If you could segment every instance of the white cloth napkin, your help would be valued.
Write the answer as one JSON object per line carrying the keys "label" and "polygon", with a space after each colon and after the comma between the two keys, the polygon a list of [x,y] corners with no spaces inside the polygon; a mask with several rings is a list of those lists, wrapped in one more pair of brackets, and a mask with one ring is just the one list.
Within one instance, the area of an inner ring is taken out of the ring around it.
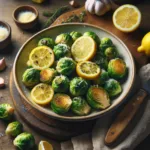
{"label": "white cloth napkin", "polygon": [[[114,113],[112,113],[97,120],[97,121],[93,129],[92,133],[89,133],[74,137],[69,141],[63,142],[61,144],[61,149],[64,150],[132,150],[143,140],[150,134],[150,97],[148,97],[141,106],[139,111],[136,115],[132,122],[130,123],[130,127],[129,131],[123,134],[126,137],[120,137],[119,142],[115,145],[112,147],[105,146],[104,139],[112,121],[114,117]],[[144,82],[150,79],[150,64],[147,64],[140,69],[139,74],[141,81]],[[136,90],[140,88],[139,79],[137,76],[133,89],[127,99],[135,93]]]}

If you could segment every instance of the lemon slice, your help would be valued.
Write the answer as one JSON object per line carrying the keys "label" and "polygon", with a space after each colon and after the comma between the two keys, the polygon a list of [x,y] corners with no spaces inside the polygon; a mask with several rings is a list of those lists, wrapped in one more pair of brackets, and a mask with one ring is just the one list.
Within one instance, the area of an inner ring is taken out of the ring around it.
{"label": "lemon slice", "polygon": [[133,5],[125,4],[127,5],[123,5],[121,6],[114,12],[113,17],[113,23],[116,28],[124,32],[131,32],[135,30],[139,27],[141,20],[141,13],[137,7]]}
{"label": "lemon slice", "polygon": [[46,105],[50,103],[53,97],[54,93],[54,92],[51,86],[47,84],[41,83],[37,85],[32,89],[31,93],[31,97],[34,102],[40,105]]}
{"label": "lemon slice", "polygon": [[91,79],[89,80],[95,79],[99,76],[100,72],[100,67],[95,63],[88,61],[82,61],[84,62],[80,62],[77,64],[76,71],[79,76],[86,79]]}
{"label": "lemon slice", "polygon": [[53,148],[51,144],[46,141],[40,141],[39,145],[38,150],[53,150]]}
{"label": "lemon slice", "polygon": [[50,67],[54,62],[54,54],[51,48],[50,48],[46,46],[41,46],[34,48],[31,52],[29,58],[29,60],[33,68],[40,70],[42,70]]}
{"label": "lemon slice", "polygon": [[90,37],[86,36],[81,36],[83,37],[78,38],[74,43],[72,46],[71,51],[73,57],[75,61],[79,62],[87,60],[91,60],[94,56],[96,52],[96,44],[94,40]]}

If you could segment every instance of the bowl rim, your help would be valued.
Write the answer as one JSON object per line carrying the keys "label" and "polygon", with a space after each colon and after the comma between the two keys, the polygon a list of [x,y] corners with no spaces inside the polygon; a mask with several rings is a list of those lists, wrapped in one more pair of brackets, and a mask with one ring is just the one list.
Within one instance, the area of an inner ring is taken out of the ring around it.
{"label": "bowl rim", "polygon": [[[8,36],[4,39],[1,41],[0,42],[0,43],[4,42],[8,39],[11,34],[11,28],[9,24],[7,22],[0,20],[0,26],[4,26],[6,29],[7,27],[8,32]],[[1,25],[1,23],[2,23],[2,24]],[[4,24],[5,25],[3,25],[3,24]]]}
{"label": "bowl rim", "polygon": [[[83,121],[95,119],[105,115],[111,112],[121,105],[124,101],[125,99],[128,95],[133,85],[135,78],[135,65],[133,57],[131,53],[127,47],[122,40],[112,33],[103,28],[93,25],[86,23],[68,23],[66,24],[57,25],[50,27],[49,27],[35,34],[26,41],[22,46],[18,52],[15,59],[13,67],[13,75],[16,87],[20,94],[27,103],[37,110],[46,115],[50,117],[58,120],[67,121],[72,121],[70,122],[77,121]],[[55,28],[62,26],[68,26],[72,25],[70,26],[78,25],[92,27],[102,30],[105,32],[106,32],[111,35],[115,38],[124,46],[127,51],[128,55],[129,56],[132,63],[131,65],[133,66],[132,71],[131,77],[130,75],[131,80],[130,84],[127,90],[117,103],[112,107],[111,107],[112,105],[106,109],[98,112],[98,113],[85,116],[75,116],[73,117],[60,115],[58,114],[50,114],[48,110],[42,109],[41,110],[41,106],[33,104],[24,94],[22,90],[19,85],[16,73],[16,67],[17,61],[23,49],[28,42],[36,36],[47,30]]]}
{"label": "bowl rim", "polygon": [[[12,17],[14,21],[20,24],[25,24],[23,25],[28,24],[33,22],[38,18],[39,14],[38,10],[34,7],[29,5],[20,5],[22,6],[18,6],[17,9],[16,7],[12,14]],[[34,12],[36,16],[35,19],[29,22],[22,22],[18,21],[16,17],[15,18],[15,14],[18,10],[19,9],[23,8],[22,9],[25,7],[28,7],[32,9]]]}

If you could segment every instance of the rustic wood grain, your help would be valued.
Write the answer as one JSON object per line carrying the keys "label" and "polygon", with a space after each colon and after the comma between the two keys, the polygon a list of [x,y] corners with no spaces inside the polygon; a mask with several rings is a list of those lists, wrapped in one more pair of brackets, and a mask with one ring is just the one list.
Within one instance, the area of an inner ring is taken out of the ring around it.
{"label": "rustic wood grain", "polygon": [[[3,51],[3,54],[0,50],[0,58],[5,57],[6,57],[7,64],[7,68],[4,72],[0,72],[0,76],[4,78],[5,80],[6,85],[5,89],[0,89],[0,103],[1,103],[7,102],[13,105],[13,103],[10,96],[8,84],[9,80],[9,74],[12,68],[13,62],[16,55],[16,54],[23,43],[30,37],[35,33],[41,29],[41,24],[43,24],[46,19],[46,18],[42,16],[42,12],[45,10],[49,10],[51,11],[61,6],[69,4],[67,0],[64,1],[60,0],[48,0],[48,2],[44,4],[40,5],[32,3],[31,0],[0,0],[0,20],[3,20],[9,23],[12,29],[12,44]],[[13,21],[12,17],[12,13],[15,8],[20,5],[31,5],[37,8],[39,12],[40,16],[39,15],[40,24],[33,30],[28,31],[22,30],[17,27]],[[139,42],[144,34],[149,31],[150,27],[150,20],[149,22],[150,17],[149,8],[150,4],[149,0],[148,0],[143,3],[138,5],[138,6],[142,13],[142,20],[143,20],[140,28],[133,34],[129,34],[128,38],[128,34],[125,34],[121,33],[122,40],[126,43],[126,40],[130,41],[129,45],[132,44],[134,49],[133,53],[132,51],[133,56],[136,52],[137,43],[140,44]],[[56,150],[60,150],[60,146],[59,143],[52,140],[43,136],[38,132],[32,128],[21,118],[20,117],[16,111],[15,114],[16,119],[23,123],[24,127],[24,130],[30,132],[34,135],[36,140],[36,144],[38,144],[40,140],[46,140],[50,142],[51,142],[55,149]],[[14,145],[13,147],[12,141],[13,139],[5,135],[5,132],[6,124],[0,120],[0,150],[15,150]],[[140,54],[138,54],[136,58],[138,66],[144,65],[147,61],[147,58],[146,58]],[[111,25],[111,21],[107,20],[112,18],[110,13],[105,16],[105,18],[97,17],[95,15],[93,22],[90,23],[95,24],[94,20],[98,18],[107,22],[108,22],[108,27],[110,22]],[[148,138],[145,143],[139,146],[138,150],[146,150],[150,141]],[[114,30],[114,35],[115,33],[116,32],[120,32],[113,28],[110,31]],[[83,4],[85,2],[83,1],[78,1]],[[105,25],[103,24],[98,24],[103,26]],[[131,40],[132,38],[134,41],[133,43]],[[147,142],[147,147],[146,145]]]}

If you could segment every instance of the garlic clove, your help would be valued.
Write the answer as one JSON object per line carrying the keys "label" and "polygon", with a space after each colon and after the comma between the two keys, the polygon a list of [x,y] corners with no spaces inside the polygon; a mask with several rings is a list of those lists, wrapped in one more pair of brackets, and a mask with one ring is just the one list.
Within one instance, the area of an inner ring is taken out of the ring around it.
{"label": "garlic clove", "polygon": [[3,71],[6,67],[6,63],[5,58],[2,58],[0,61],[0,71]]}
{"label": "garlic clove", "polygon": [[1,77],[0,78],[0,88],[3,88],[5,85],[4,79]]}
{"label": "garlic clove", "polygon": [[105,14],[107,11],[107,9],[104,3],[100,1],[96,1],[95,10],[95,14],[100,16]]}
{"label": "garlic clove", "polygon": [[88,6],[90,2],[91,1],[87,0],[85,3],[85,9],[88,10]]}
{"label": "garlic clove", "polygon": [[74,0],[70,1],[69,3],[72,7],[77,8],[80,6],[78,2]]}
{"label": "garlic clove", "polygon": [[91,0],[88,6],[88,9],[87,9],[91,14],[95,14],[95,0]]}

